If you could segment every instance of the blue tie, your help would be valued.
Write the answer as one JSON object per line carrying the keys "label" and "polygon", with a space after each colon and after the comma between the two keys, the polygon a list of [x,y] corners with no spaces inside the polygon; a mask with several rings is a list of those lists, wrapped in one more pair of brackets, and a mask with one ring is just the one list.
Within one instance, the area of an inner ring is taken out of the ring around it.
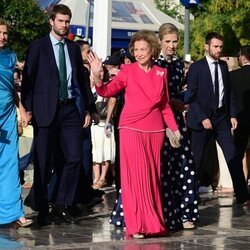
{"label": "blue tie", "polygon": [[68,94],[67,77],[66,63],[65,56],[64,47],[64,43],[60,42],[58,43],[59,47],[59,69],[60,87],[60,98],[61,100],[65,100],[68,99]]}

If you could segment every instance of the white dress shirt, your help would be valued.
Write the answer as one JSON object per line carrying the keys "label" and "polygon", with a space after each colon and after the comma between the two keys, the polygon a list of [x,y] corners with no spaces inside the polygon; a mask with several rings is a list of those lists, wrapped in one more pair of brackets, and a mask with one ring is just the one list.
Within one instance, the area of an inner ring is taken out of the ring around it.
{"label": "white dress shirt", "polygon": [[[64,44],[64,48],[66,64],[67,77],[68,87],[68,97],[69,99],[73,98],[72,83],[72,68],[68,51],[67,44],[66,45],[65,42],[64,38],[61,42]],[[50,32],[50,41],[51,39],[53,49],[56,62],[58,68],[59,70],[59,47],[58,42],[59,42]]]}
{"label": "white dress shirt", "polygon": [[[219,88],[219,106],[218,108],[222,107],[223,105],[224,90],[224,86],[222,76],[221,67],[220,69],[220,65],[218,62],[218,72]],[[206,57],[209,67],[213,83],[213,88],[215,92],[215,66],[214,62],[216,62],[217,61],[213,59],[206,55]]]}

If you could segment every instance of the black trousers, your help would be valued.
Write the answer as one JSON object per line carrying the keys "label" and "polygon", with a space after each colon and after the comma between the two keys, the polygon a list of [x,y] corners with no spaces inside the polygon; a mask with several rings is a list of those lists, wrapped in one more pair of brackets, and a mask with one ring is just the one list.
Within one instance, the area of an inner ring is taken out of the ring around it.
{"label": "black trousers", "polygon": [[237,128],[234,133],[234,138],[235,142],[236,150],[240,158],[242,159],[244,158],[244,154],[247,148],[248,142],[250,135],[250,123],[249,126],[243,126],[239,123]]}
{"label": "black trousers", "polygon": [[242,202],[247,199],[247,186],[245,180],[243,171],[242,162],[239,156],[236,151],[233,137],[231,131],[231,125],[224,112],[218,114],[214,114],[211,118],[213,128],[212,130],[204,129],[200,131],[192,130],[192,134],[191,139],[192,149],[197,170],[199,170],[205,147],[209,139],[209,137],[213,136],[220,146],[222,150],[230,172],[237,201]]}
{"label": "black trousers", "polygon": [[72,205],[74,200],[77,186],[80,168],[82,164],[82,122],[78,111],[75,104],[76,103],[60,104],[55,117],[51,125],[47,127],[34,126],[34,148],[35,152],[34,157],[34,183],[35,205],[37,210],[44,213],[48,211],[48,184],[51,173],[50,164],[51,157],[53,154],[55,166],[54,164],[57,175],[57,179],[54,191],[54,202],[59,205]]}

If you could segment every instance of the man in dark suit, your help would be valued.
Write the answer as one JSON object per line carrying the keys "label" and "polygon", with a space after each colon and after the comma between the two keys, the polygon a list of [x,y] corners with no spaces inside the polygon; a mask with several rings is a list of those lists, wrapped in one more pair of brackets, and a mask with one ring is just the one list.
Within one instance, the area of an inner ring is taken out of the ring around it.
{"label": "man in dark suit", "polygon": [[[239,62],[242,67],[239,69],[230,72],[230,81],[232,90],[235,96],[237,107],[237,118],[238,124],[237,128],[234,132],[234,136],[236,149],[241,159],[243,159],[245,151],[247,148],[248,141],[250,134],[250,45],[240,47],[239,58]],[[247,172],[245,177],[247,178]]]}
{"label": "man in dark suit", "polygon": [[67,213],[67,206],[71,206],[74,200],[78,181],[78,177],[82,159],[82,127],[87,127],[90,123],[90,117],[88,113],[87,86],[84,82],[82,67],[82,59],[79,47],[73,42],[65,38],[68,32],[71,16],[71,11],[67,6],[60,4],[54,6],[51,11],[49,22],[51,29],[50,34],[32,43],[29,48],[23,73],[22,90],[22,102],[28,112],[31,116],[34,129],[34,185],[36,209],[39,211],[37,219],[38,224],[45,225],[51,222],[48,216],[49,208],[47,187],[51,170],[49,170],[51,155],[53,155],[57,177],[57,181],[54,193],[54,214],[64,219],[64,221],[74,223],[74,219]]}
{"label": "man in dark suit", "polygon": [[243,203],[249,198],[242,168],[242,163],[239,157],[236,153],[231,130],[235,130],[237,126],[237,122],[236,117],[237,113],[229,82],[229,74],[226,62],[219,59],[220,58],[223,44],[223,36],[215,32],[211,32],[206,36],[205,45],[206,54],[204,58],[196,62],[191,65],[187,75],[187,93],[185,98],[187,103],[190,103],[187,118],[187,125],[191,130],[192,134],[191,139],[192,143],[192,147],[196,168],[199,170],[205,147],[210,136],[214,136],[221,147],[229,169],[232,179],[237,203]]}

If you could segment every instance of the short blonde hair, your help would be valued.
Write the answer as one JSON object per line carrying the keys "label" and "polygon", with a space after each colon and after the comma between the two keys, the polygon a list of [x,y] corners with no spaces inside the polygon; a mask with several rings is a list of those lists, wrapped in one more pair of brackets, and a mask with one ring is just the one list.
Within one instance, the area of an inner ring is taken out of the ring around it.
{"label": "short blonde hair", "polygon": [[145,41],[149,44],[151,53],[152,53],[152,59],[157,59],[159,56],[161,49],[158,39],[157,35],[152,31],[146,30],[142,30],[137,32],[133,35],[129,44],[129,50],[132,55],[134,55],[134,43],[141,40]]}
{"label": "short blonde hair", "polygon": [[177,27],[171,23],[165,23],[163,24],[159,27],[159,39],[162,40],[165,35],[168,34],[176,34],[179,40],[179,31]]}

